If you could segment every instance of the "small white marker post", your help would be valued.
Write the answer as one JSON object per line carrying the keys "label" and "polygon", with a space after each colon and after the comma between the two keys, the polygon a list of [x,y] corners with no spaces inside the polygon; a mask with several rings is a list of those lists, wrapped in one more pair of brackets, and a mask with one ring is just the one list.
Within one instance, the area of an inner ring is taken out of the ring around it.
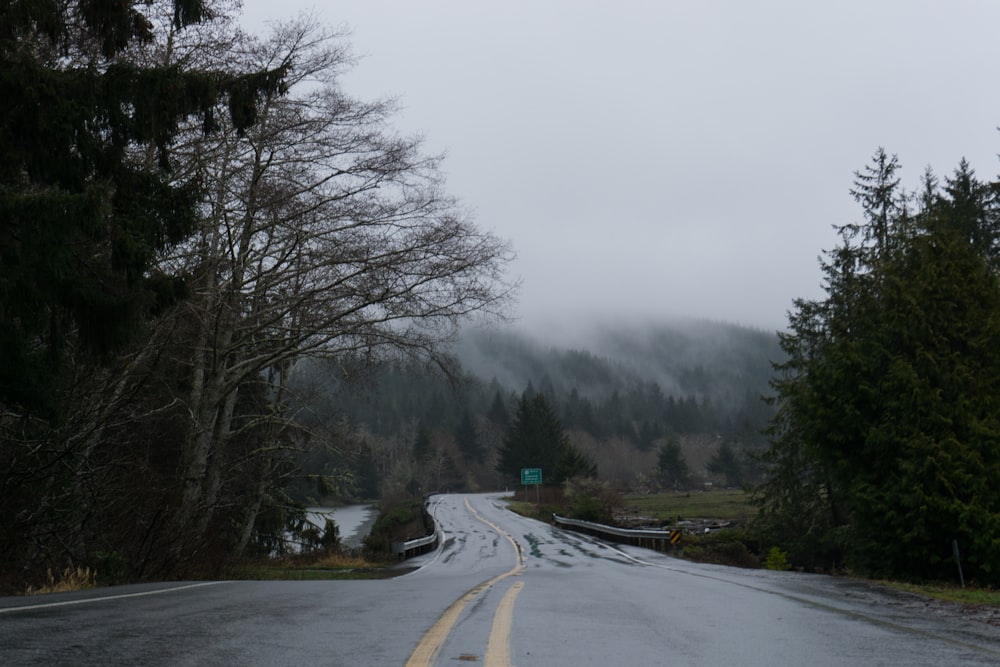
{"label": "small white marker post", "polygon": [[965,587],[963,570],[961,565],[959,548],[957,540],[953,540],[952,545],[953,549],[953,553],[956,563],[958,570],[960,581],[961,586],[964,590]]}

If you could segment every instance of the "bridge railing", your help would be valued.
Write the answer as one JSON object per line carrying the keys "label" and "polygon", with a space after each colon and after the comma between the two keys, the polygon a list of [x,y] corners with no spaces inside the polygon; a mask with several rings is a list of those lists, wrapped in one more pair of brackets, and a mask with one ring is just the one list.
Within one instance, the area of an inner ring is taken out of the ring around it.
{"label": "bridge railing", "polygon": [[391,548],[392,553],[400,556],[401,559],[407,559],[433,550],[437,545],[439,541],[439,535],[436,530],[433,534],[403,542],[396,542],[392,543]]}
{"label": "bridge railing", "polygon": [[[403,542],[395,542],[391,544],[391,552],[399,557],[403,560],[432,551],[437,547],[441,539],[441,533],[439,528],[434,523],[434,532],[426,536]],[[428,507],[434,494],[428,494],[424,499],[425,514],[433,521],[433,514],[429,511]]]}
{"label": "bridge railing", "polygon": [[557,525],[571,528],[578,531],[612,541],[666,552],[677,546],[682,535],[681,530],[628,529],[560,516],[553,512],[552,518]]}

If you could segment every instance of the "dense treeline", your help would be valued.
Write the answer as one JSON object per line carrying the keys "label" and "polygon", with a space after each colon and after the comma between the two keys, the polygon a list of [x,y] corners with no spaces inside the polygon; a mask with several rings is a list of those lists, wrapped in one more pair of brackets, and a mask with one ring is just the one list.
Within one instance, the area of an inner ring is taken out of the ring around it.
{"label": "dense treeline", "polygon": [[[323,391],[337,395],[327,409],[340,408],[351,420],[382,436],[397,432],[415,418],[429,428],[452,429],[466,409],[478,414],[486,414],[498,393],[509,409],[528,386],[547,397],[566,429],[587,431],[600,439],[622,437],[647,450],[655,440],[669,434],[710,432],[763,443],[762,429],[773,412],[762,399],[769,393],[770,365],[783,357],[775,335],[740,327],[714,323],[698,323],[699,332],[715,331],[727,341],[725,348],[705,338],[695,355],[690,339],[675,349],[664,345],[646,346],[624,332],[615,338],[613,357],[580,349],[541,348],[527,336],[513,332],[466,332],[456,354],[463,381],[449,382],[429,368],[391,367],[380,369],[366,388],[322,381]],[[660,326],[661,341],[681,338],[673,326]],[[642,358],[641,366],[631,362]]]}
{"label": "dense treeline", "polygon": [[[5,510],[0,521],[1,585],[10,589],[71,565],[95,567],[103,581],[195,575],[245,554],[274,552],[296,510],[286,490],[301,474],[300,459],[325,448],[363,457],[340,422],[306,423],[288,381],[304,358],[363,362],[352,374],[400,356],[446,366],[440,347],[471,314],[503,315],[513,287],[502,276],[510,254],[504,242],[479,230],[444,188],[438,159],[423,153],[418,140],[400,136],[389,126],[393,105],[352,99],[338,83],[351,58],[340,36],[305,18],[274,26],[266,37],[246,35],[235,24],[237,3],[194,0],[104,3],[0,2],[0,85],[7,109],[0,121],[0,309],[0,492]],[[364,483],[328,475],[322,484]]]}
{"label": "dense treeline", "polygon": [[[308,419],[341,418],[353,425],[358,448],[365,453],[360,468],[334,452],[309,459],[309,470],[317,476],[357,476],[370,481],[374,469],[382,493],[416,490],[495,488],[518,480],[499,458],[516,413],[526,410],[525,400],[540,396],[569,439],[594,459],[614,462],[596,470],[599,476],[630,486],[640,477],[669,489],[718,477],[719,481],[737,483],[753,477],[756,466],[752,456],[767,445],[763,431],[774,412],[764,399],[770,376],[770,364],[781,359],[777,336],[746,328],[710,322],[657,325],[639,335],[628,330],[604,331],[590,343],[598,351],[541,347],[528,336],[510,331],[466,331],[456,349],[460,379],[451,382],[427,367],[389,366],[376,371],[364,386],[338,380],[338,369],[320,365],[299,368],[297,393],[309,396]],[[673,442],[696,457],[682,480],[658,464],[659,449]],[[731,454],[728,472],[704,468],[722,444]],[[323,495],[318,484],[298,485],[296,498],[317,498]],[[699,444],[706,451],[690,452]]]}
{"label": "dense treeline", "polygon": [[955,575],[953,543],[958,545],[966,575],[991,585],[1000,581],[1000,379],[1000,235],[1000,184],[980,181],[964,161],[942,184],[928,170],[917,193],[908,193],[900,186],[898,159],[880,150],[867,168],[857,174],[854,196],[862,207],[863,221],[840,229],[841,242],[825,259],[826,299],[797,302],[781,344],[788,355],[775,381],[779,410],[772,428],[773,443],[767,455],[772,477],[758,492],[764,536],[790,550],[798,563],[844,563],[858,571],[898,577],[949,579]]}

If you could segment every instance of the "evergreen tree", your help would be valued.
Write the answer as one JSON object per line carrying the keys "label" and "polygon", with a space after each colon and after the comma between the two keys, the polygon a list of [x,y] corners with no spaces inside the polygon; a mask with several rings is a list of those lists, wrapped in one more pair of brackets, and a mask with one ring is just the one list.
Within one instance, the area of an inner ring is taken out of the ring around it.
{"label": "evergreen tree", "polygon": [[540,381],[538,392],[542,395],[553,405],[554,405],[557,399],[557,392],[554,384],[550,376],[546,373],[542,377]]}
{"label": "evergreen tree", "polygon": [[689,484],[690,472],[679,441],[672,437],[658,449],[657,470],[664,486],[673,489],[683,488]]}
{"label": "evergreen tree", "polygon": [[519,402],[512,422],[504,438],[499,454],[497,471],[517,481],[523,468],[542,468],[543,482],[547,485],[558,485],[567,479],[577,476],[596,477],[596,465],[571,444],[551,406],[542,394],[530,394],[526,391]]}
{"label": "evergreen tree", "polygon": [[789,357],[775,381],[779,411],[772,425],[772,446],[764,458],[771,466],[771,479],[756,492],[765,534],[779,538],[797,532],[792,540],[801,557],[848,558],[852,566],[874,574],[918,578],[947,578],[951,575],[951,539],[958,539],[968,571],[982,581],[1000,581],[1000,498],[993,492],[1000,480],[1000,285],[994,264],[997,213],[990,186],[978,182],[964,161],[940,193],[929,174],[913,214],[898,191],[895,162],[880,151],[869,169],[859,176],[855,193],[864,209],[865,224],[841,229],[842,243],[826,261],[827,299],[799,303],[781,343]]}
{"label": "evergreen tree", "polygon": [[891,255],[879,268],[883,284],[878,301],[879,309],[868,318],[876,323],[878,335],[866,347],[871,391],[866,406],[862,446],[852,451],[835,450],[840,467],[849,472],[852,531],[851,550],[856,565],[877,574],[940,577],[951,573],[953,537],[960,541],[968,568],[984,579],[1000,580],[1000,522],[997,518],[1000,502],[992,490],[1000,480],[1000,292],[995,271],[990,268],[991,231],[980,223],[993,217],[984,199],[973,203],[964,196],[983,189],[963,164],[948,185],[958,182],[970,188],[948,189],[942,199],[914,221],[916,232],[903,251]]}
{"label": "evergreen tree", "polygon": [[485,453],[479,441],[479,436],[472,416],[468,409],[462,412],[461,418],[455,432],[455,437],[460,451],[468,462],[481,462]]}
{"label": "evergreen tree", "polygon": [[738,487],[743,485],[743,467],[738,455],[728,441],[723,440],[719,448],[706,464],[706,468],[710,473],[723,476],[727,487]]}
{"label": "evergreen tree", "polygon": [[[0,403],[35,415],[56,416],[68,356],[87,353],[102,361],[124,343],[149,310],[163,307],[186,291],[180,278],[148,271],[157,252],[186,238],[195,225],[198,184],[193,180],[178,183],[171,180],[169,148],[182,123],[197,116],[206,132],[216,128],[215,115],[226,101],[235,127],[242,132],[255,122],[258,100],[281,91],[286,69],[267,72],[208,71],[180,66],[146,66],[134,57],[138,48],[153,41],[157,28],[150,3],[128,0],[121,2],[54,3],[33,1],[3,4],[3,26],[0,30],[0,92],[6,108],[0,120],[0,293],[0,343],[5,355],[0,370]],[[203,0],[174,0],[173,25],[159,30],[178,30],[207,17]]]}
{"label": "evergreen tree", "polygon": [[659,424],[649,420],[643,420],[638,428],[636,447],[641,451],[648,451],[652,448],[654,441],[662,435]]}
{"label": "evergreen tree", "polygon": [[502,397],[498,389],[494,395],[494,397],[486,416],[495,426],[506,429],[509,421],[509,416]]}

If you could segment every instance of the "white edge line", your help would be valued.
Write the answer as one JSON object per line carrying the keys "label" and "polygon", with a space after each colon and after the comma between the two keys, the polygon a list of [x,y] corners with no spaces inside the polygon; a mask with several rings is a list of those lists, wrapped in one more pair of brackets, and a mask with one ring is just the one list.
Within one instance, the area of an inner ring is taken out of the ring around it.
{"label": "white edge line", "polygon": [[429,512],[434,520],[435,524],[435,531],[438,536],[438,544],[432,559],[418,566],[413,570],[395,578],[402,578],[419,572],[433,564],[437,561],[443,552],[443,548],[445,540],[445,534],[436,518],[435,511],[443,498],[436,498]]}
{"label": "white edge line", "polygon": [[0,608],[0,614],[15,612],[82,604],[112,600],[153,595],[179,591],[194,588],[227,583],[232,583],[227,581],[213,581],[211,582],[204,582],[169,588],[125,594],[81,599],[14,607]]}

